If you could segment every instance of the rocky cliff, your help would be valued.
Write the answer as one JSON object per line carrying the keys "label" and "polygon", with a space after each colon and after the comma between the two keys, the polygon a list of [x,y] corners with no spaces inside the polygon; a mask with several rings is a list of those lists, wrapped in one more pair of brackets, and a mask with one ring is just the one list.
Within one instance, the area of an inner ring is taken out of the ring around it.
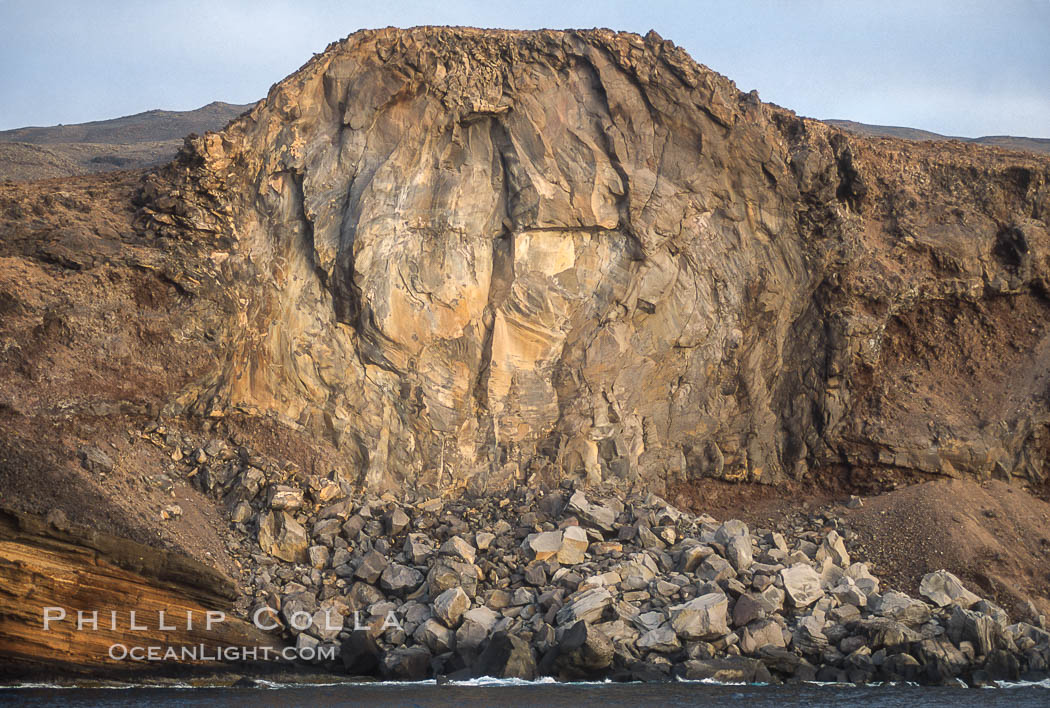
{"label": "rocky cliff", "polygon": [[700,477],[769,482],[832,472],[875,484],[898,471],[1046,479],[1048,346],[1046,289],[1050,160],[969,145],[861,139],[762,102],[660,38],[604,31],[520,32],[420,28],[359,32],[319,54],[226,130],[190,141],[178,161],[147,181],[137,227],[150,238],[208,249],[206,268],[236,304],[221,333],[220,363],[167,410],[206,415],[231,408],[272,417],[335,446],[350,477],[375,490],[414,487],[492,489],[569,477],[590,483],[619,482],[657,489]]}
{"label": "rocky cliff", "polygon": [[[808,535],[792,539],[791,564],[816,565],[828,524],[840,528],[853,553],[914,595],[920,578],[946,567],[993,599],[1035,616],[1045,613],[1046,509],[1019,489],[1047,494],[1050,349],[1047,291],[1050,158],[973,145],[865,138],[763,103],[660,38],[608,32],[518,32],[420,28],[361,32],[330,46],[224,131],[191,138],[175,161],[161,169],[0,186],[0,506],[18,515],[61,509],[73,524],[190,556],[228,577],[241,615],[253,607],[411,608],[419,620],[454,583],[477,583],[471,603],[501,611],[500,632],[532,632],[544,649],[566,599],[643,550],[664,574],[616,586],[636,611],[657,612],[707,593],[766,587],[788,558],[770,556],[769,568],[704,577],[676,567],[696,539],[714,538],[715,521],[697,516],[687,523],[663,500],[777,529],[764,511],[807,515]],[[99,588],[109,602],[126,586],[147,603],[224,603],[186,579],[100,565],[92,548],[71,537],[0,523],[0,569],[11,592],[0,595],[5,657],[90,664],[97,646],[57,647],[32,621],[77,583]],[[857,533],[812,506],[933,476],[961,478],[911,487],[854,510]],[[574,540],[560,564],[530,554],[528,538]],[[410,632],[368,646],[398,666]],[[351,641],[349,629],[333,636],[298,633],[297,643]],[[79,581],[69,586],[41,579],[45,565]],[[583,494],[610,502],[598,523]],[[991,474],[1023,484],[977,486]],[[436,619],[421,639],[439,647]],[[771,550],[763,533],[744,546]],[[523,586],[559,588],[536,598]],[[1032,671],[1046,664],[1014,651]],[[463,491],[498,494],[448,501]],[[436,670],[414,649],[419,670]],[[692,645],[690,659],[716,653]]]}

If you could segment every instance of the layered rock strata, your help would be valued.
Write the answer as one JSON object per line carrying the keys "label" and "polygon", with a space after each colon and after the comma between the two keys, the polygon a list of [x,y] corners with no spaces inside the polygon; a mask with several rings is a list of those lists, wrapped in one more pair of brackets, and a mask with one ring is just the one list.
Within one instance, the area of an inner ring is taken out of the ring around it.
{"label": "layered rock strata", "polygon": [[[233,613],[237,595],[235,585],[216,571],[181,555],[163,552],[121,538],[70,525],[60,513],[46,519],[0,510],[0,675],[23,678],[36,675],[81,674],[97,677],[142,674],[145,666],[155,671],[163,664],[185,670],[229,668],[243,662],[223,660],[221,652],[231,649],[271,647],[275,653],[286,645]],[[157,646],[156,657],[148,659],[147,648]],[[177,658],[163,661],[170,648]]]}

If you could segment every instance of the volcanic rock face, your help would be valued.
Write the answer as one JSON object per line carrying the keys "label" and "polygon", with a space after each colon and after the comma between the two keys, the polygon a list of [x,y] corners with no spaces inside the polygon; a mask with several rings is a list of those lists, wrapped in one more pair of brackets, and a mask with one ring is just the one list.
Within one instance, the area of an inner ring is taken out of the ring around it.
{"label": "volcanic rock face", "polygon": [[193,140],[178,162],[146,184],[142,228],[158,236],[214,241],[211,257],[239,310],[228,322],[222,368],[178,404],[204,414],[231,406],[276,417],[334,441],[355,479],[376,489],[423,485],[498,489],[521,481],[564,477],[661,487],[699,475],[763,482],[805,475],[811,467],[843,463],[941,473],[1018,474],[1041,481],[1046,447],[1045,352],[1048,177],[1047,160],[963,146],[930,146],[854,138],[761,102],[659,38],[607,32],[511,32],[422,28],[359,32],[317,56],[224,132]]}

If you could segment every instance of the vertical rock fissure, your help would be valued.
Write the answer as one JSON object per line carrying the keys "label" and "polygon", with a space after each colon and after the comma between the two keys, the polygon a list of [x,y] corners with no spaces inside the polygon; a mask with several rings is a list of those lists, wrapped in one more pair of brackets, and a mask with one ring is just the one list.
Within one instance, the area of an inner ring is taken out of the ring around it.
{"label": "vertical rock fissure", "polygon": [[510,291],[514,278],[514,227],[510,212],[512,182],[511,171],[507,163],[507,154],[513,154],[514,149],[506,128],[497,118],[491,118],[490,137],[495,154],[499,160],[500,190],[497,211],[501,212],[503,228],[502,232],[492,240],[492,266],[487,301],[482,317],[484,332],[479,367],[472,394],[477,408],[477,416],[483,428],[486,422],[489,427],[488,433],[493,450],[491,465],[499,465],[498,442],[498,422],[488,397],[497,312]]}
{"label": "vertical rock fissure", "polygon": [[296,205],[299,219],[303,228],[303,249],[314,273],[317,277],[323,290],[329,290],[329,276],[321,266],[318,257],[315,240],[314,224],[307,211],[304,184],[305,176],[301,169],[294,169],[288,171],[294,190],[293,198]]}

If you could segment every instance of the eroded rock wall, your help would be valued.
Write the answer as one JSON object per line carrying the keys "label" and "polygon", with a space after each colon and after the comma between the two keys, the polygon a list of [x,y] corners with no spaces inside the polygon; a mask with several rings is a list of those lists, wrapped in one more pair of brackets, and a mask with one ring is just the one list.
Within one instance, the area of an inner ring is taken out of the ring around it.
{"label": "eroded rock wall", "polygon": [[[921,404],[900,376],[962,387],[966,372],[949,371],[916,342],[945,339],[934,327],[899,336],[916,313],[942,308],[948,331],[965,308],[987,309],[1001,298],[1028,303],[1022,365],[1042,372],[1048,161],[968,146],[918,145],[855,138],[761,102],[659,38],[609,32],[520,32],[419,28],[358,32],[313,59],[227,130],[191,141],[180,159],[146,185],[141,227],[160,238],[214,238],[213,260],[240,306],[227,328],[227,357],[218,373],[171,408],[207,414],[231,406],[279,418],[337,443],[352,477],[374,489],[410,486],[500,488],[525,481],[565,477],[662,487],[700,475],[762,482],[806,475],[812,467],[851,464],[984,474],[994,470],[1042,479],[1046,403],[1037,380],[996,411],[961,420],[946,393]],[[973,371],[995,370],[1005,343],[991,347]],[[1006,332],[1017,318],[1010,306],[991,327]],[[944,419],[939,431],[922,430],[914,416]],[[1013,382],[973,375],[998,392]]]}

